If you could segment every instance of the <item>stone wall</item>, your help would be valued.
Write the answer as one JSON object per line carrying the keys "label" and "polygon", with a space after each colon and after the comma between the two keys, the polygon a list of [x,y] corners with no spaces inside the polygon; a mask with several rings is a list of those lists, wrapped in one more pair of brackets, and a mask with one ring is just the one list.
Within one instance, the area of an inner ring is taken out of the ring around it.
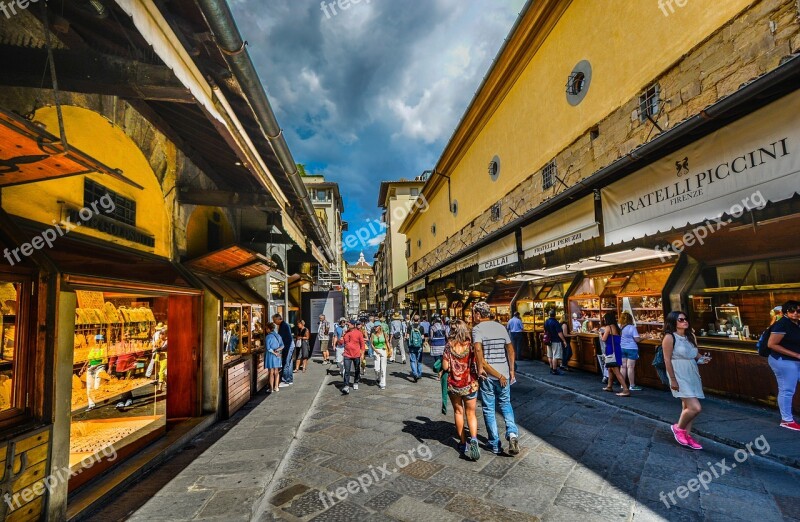
{"label": "stone wall", "polygon": [[[784,57],[800,51],[800,3],[796,0],[761,0],[708,38],[680,61],[642,87],[642,91],[657,81],[660,87],[662,104],[656,123],[665,131],[701,111],[718,100],[735,92],[744,84],[776,68]],[[534,208],[581,181],[655,137],[659,132],[651,122],[640,122],[638,111],[638,95],[598,123],[556,156],[557,173],[564,183],[557,181],[554,187],[546,191],[541,191],[541,164],[534,173],[511,192],[499,198],[501,217],[499,221],[492,221],[490,208],[409,268],[409,278],[422,274]],[[591,133],[592,129],[600,133],[593,139]]]}

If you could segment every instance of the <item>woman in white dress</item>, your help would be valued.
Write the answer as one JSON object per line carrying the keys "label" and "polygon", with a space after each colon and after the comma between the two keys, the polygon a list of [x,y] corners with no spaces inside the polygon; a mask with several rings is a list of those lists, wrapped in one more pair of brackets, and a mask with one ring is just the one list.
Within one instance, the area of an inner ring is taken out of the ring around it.
{"label": "woman in white dress", "polygon": [[672,431],[677,442],[683,446],[696,450],[701,450],[702,446],[691,436],[692,424],[702,410],[699,400],[704,398],[702,383],[697,365],[709,362],[710,356],[699,356],[695,335],[689,325],[687,313],[679,311],[672,311],[666,318],[664,330],[664,338],[662,342],[663,356],[673,396],[682,400],[682,410],[678,423],[671,426]]}

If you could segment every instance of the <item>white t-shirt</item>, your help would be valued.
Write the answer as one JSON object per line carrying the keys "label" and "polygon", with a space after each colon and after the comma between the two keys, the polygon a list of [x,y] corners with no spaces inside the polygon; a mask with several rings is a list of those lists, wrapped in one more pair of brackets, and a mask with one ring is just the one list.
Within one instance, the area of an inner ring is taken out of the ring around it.
{"label": "white t-shirt", "polygon": [[508,379],[510,374],[506,351],[506,345],[511,343],[510,337],[505,327],[501,324],[495,321],[484,321],[473,327],[472,332],[472,338],[473,342],[482,344],[484,358],[486,363],[490,365]]}
{"label": "white t-shirt", "polygon": [[[327,320],[319,323],[318,332],[318,336],[319,340],[324,341],[328,341],[331,329],[331,324]],[[329,333],[326,333],[326,329],[327,331]]]}
{"label": "white t-shirt", "polygon": [[639,335],[637,328],[633,325],[626,325],[621,332],[621,349],[626,350],[638,350],[638,346],[635,340]]}

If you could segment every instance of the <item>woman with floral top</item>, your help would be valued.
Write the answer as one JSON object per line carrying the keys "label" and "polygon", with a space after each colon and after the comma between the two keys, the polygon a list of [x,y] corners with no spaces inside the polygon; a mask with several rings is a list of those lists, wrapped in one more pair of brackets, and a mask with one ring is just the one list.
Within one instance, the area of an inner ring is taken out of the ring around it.
{"label": "woman with floral top", "polygon": [[[482,366],[482,362],[477,360],[477,355],[473,348],[467,324],[462,320],[457,320],[451,326],[447,344],[444,349],[442,363],[442,371],[449,372],[447,382],[449,399],[453,405],[456,430],[460,438],[459,451],[473,460],[478,460],[480,456],[477,437],[478,424],[476,414],[476,405],[479,386],[477,368]],[[470,439],[467,443],[464,420],[466,413],[466,422],[470,435]]]}

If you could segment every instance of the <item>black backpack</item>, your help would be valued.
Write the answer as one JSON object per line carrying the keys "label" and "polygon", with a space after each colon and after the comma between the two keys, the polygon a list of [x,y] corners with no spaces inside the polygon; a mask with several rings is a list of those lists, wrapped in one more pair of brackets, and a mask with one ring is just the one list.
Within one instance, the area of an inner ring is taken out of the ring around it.
{"label": "black backpack", "polygon": [[768,341],[771,334],[771,326],[762,332],[762,333],[756,345],[757,350],[759,355],[763,357],[767,357],[772,353],[768,346]]}

